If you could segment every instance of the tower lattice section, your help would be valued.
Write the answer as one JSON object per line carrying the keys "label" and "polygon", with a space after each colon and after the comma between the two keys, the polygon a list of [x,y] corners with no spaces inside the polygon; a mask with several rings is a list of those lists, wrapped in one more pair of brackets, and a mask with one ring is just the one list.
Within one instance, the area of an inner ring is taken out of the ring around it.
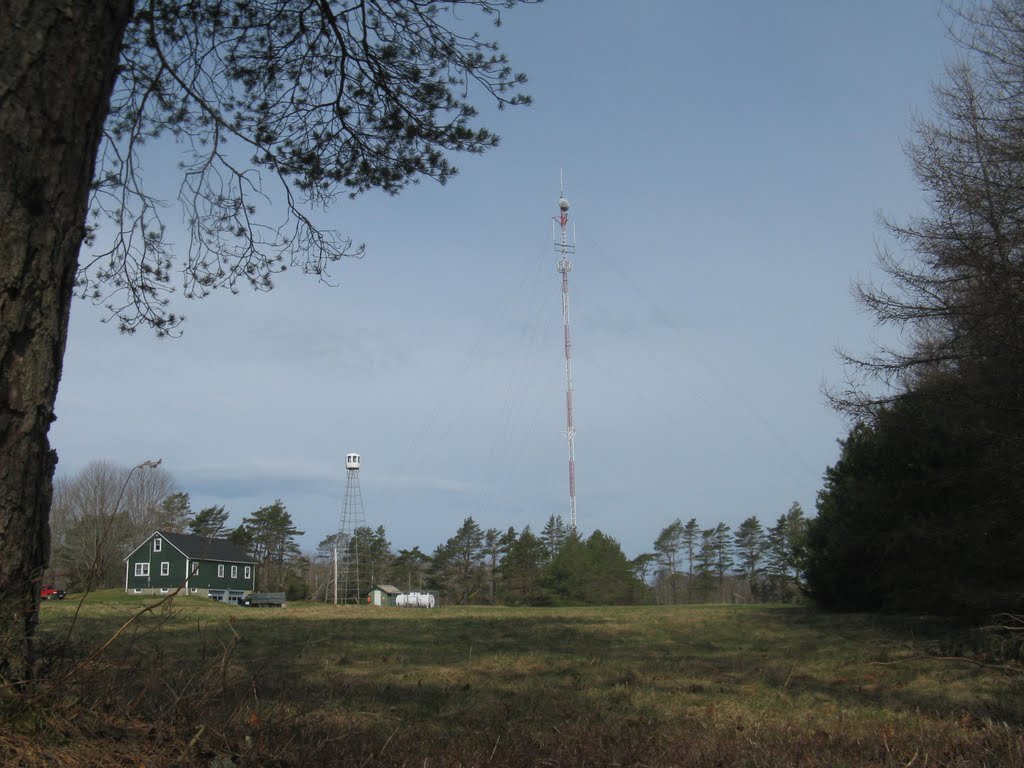
{"label": "tower lattice section", "polygon": [[362,582],[368,577],[367,552],[360,552],[360,541],[356,534],[357,529],[366,527],[366,518],[359,481],[359,470],[361,459],[359,454],[351,453],[346,456],[346,487],[335,551],[336,574],[334,603],[361,603],[363,592],[371,586]]}

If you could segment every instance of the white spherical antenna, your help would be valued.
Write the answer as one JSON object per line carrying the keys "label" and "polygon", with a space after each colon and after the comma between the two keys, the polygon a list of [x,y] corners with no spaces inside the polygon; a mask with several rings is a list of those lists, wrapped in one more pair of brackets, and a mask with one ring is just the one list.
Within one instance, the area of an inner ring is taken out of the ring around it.
{"label": "white spherical antenna", "polygon": [[563,197],[559,199],[558,203],[560,210],[565,211],[569,210],[570,206],[569,201]]}

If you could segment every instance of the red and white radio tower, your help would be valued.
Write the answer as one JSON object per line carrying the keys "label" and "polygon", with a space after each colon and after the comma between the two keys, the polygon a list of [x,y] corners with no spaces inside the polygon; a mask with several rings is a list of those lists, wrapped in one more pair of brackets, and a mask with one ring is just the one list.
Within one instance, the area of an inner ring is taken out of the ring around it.
{"label": "red and white radio tower", "polygon": [[559,226],[559,235],[555,242],[555,250],[559,257],[556,267],[562,278],[562,301],[564,336],[564,347],[566,382],[566,434],[568,446],[568,467],[570,512],[569,523],[571,530],[575,531],[577,527],[575,482],[575,468],[574,447],[575,433],[573,417],[573,393],[569,312],[569,289],[568,274],[572,268],[571,256],[575,253],[575,232],[573,232],[573,243],[569,243],[568,220],[569,201],[564,197],[564,183],[558,202],[560,213],[556,220]]}

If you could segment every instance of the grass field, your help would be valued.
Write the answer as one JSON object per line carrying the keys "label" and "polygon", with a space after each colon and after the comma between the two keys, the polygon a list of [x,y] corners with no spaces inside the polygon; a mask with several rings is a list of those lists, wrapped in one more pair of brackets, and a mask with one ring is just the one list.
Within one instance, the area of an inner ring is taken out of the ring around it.
{"label": "grass field", "polygon": [[181,596],[133,622],[103,654],[75,666],[145,604],[136,598],[109,592],[89,596],[67,638],[77,606],[74,600],[43,604],[42,649],[50,661],[46,681],[33,698],[4,701],[0,765],[135,766],[521,765],[754,766],[1024,766],[1024,687],[1017,668],[990,657],[978,637],[930,621],[819,614],[796,606],[713,606],[530,609],[492,608],[395,609],[291,604],[285,609],[244,609]]}

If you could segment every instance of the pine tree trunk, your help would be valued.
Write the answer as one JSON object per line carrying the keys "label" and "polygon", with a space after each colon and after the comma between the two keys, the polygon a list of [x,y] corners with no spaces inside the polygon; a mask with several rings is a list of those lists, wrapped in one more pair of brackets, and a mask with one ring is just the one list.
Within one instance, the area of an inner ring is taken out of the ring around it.
{"label": "pine tree trunk", "polygon": [[132,12],[133,0],[4,0],[0,5],[0,685],[32,677],[32,640],[38,620],[38,582],[49,556],[49,512],[56,453],[50,449],[48,437],[62,365],[73,285],[95,158],[115,78],[122,36]]}

